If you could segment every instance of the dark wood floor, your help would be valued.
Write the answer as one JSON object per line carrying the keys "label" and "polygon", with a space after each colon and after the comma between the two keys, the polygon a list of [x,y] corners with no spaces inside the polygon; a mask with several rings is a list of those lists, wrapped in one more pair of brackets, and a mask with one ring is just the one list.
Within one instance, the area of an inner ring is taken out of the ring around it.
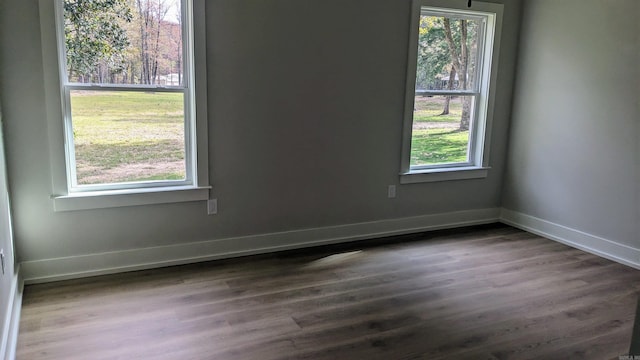
{"label": "dark wood floor", "polygon": [[640,271],[624,266],[501,224],[458,230],[419,234],[344,246],[238,259],[29,286],[25,290],[17,353],[19,359],[370,359],[615,359],[628,352],[636,303],[640,287]]}

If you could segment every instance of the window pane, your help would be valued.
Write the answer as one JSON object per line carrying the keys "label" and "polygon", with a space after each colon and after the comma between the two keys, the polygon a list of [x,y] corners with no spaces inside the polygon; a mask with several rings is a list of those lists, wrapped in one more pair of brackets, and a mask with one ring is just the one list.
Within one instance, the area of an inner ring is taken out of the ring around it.
{"label": "window pane", "polygon": [[434,165],[438,164],[467,162],[469,157],[469,126],[472,120],[474,101],[473,96],[459,96],[455,97],[439,96],[415,96],[412,132],[410,166]]}
{"label": "window pane", "polygon": [[478,46],[482,23],[481,19],[469,18],[458,18],[453,15],[443,16],[423,14],[420,17],[420,23],[418,45],[416,85],[416,90],[467,90],[476,89]]}
{"label": "window pane", "polygon": [[156,180],[176,180],[185,179],[185,158],[183,93],[162,93],[119,91],[83,91],[73,90],[71,94],[71,110],[77,179],[79,185]]}
{"label": "window pane", "polygon": [[70,82],[112,84],[141,84],[179,86],[183,84],[183,71],[182,36],[179,0],[116,0],[104,1],[64,0],[64,24],[67,73]]}

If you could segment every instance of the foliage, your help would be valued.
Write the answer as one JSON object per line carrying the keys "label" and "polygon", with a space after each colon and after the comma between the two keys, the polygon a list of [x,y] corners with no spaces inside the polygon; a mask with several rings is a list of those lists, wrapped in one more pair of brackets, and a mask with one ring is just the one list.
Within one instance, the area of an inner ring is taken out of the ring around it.
{"label": "foliage", "polygon": [[84,82],[122,84],[146,84],[177,85],[182,82],[183,70],[180,1],[176,0],[64,0],[65,38],[67,56],[67,70],[71,81]]}
{"label": "foliage", "polygon": [[444,41],[444,31],[441,23],[441,19],[433,16],[421,16],[420,21],[418,51],[417,65],[416,84],[416,89],[430,89],[434,87],[433,80],[444,74],[446,68],[450,63],[450,59],[446,43]]}
{"label": "foliage", "polygon": [[[464,90],[472,88],[474,80],[473,76],[475,72],[478,28],[479,24],[477,20],[444,16],[421,15],[420,20],[416,78],[416,88],[424,90]],[[470,98],[463,98],[463,109],[459,127],[462,130],[469,130],[471,106]],[[443,105],[441,115],[449,115],[449,97]]]}
{"label": "foliage", "polygon": [[[176,60],[178,69],[180,67],[181,57],[181,34],[175,31],[176,26],[169,26],[170,22],[166,21],[171,5],[163,0],[136,0],[135,5],[139,25],[139,39],[138,44],[140,64],[140,82],[144,84],[154,84],[157,82],[160,69],[164,63]],[[177,50],[177,56],[171,56]],[[174,5],[179,7],[179,1]],[[180,21],[179,15],[175,20]],[[160,36],[169,34],[169,36]]]}
{"label": "foliage", "polygon": [[65,42],[67,53],[68,78],[76,80],[91,79],[98,82],[106,72],[116,72],[122,71],[124,64],[123,52],[130,45],[123,23],[132,21],[132,14],[126,0],[64,0],[64,12],[65,20],[64,24]]}
{"label": "foliage", "polygon": [[[447,78],[455,62],[466,63],[472,66],[475,62],[475,45],[478,25],[477,21],[463,20],[451,21],[452,19],[439,16],[432,16],[422,15],[420,19],[417,66],[417,74],[416,89],[440,89],[442,85],[439,80]],[[462,58],[463,37],[466,47],[471,50]],[[446,36],[450,36],[453,43],[453,52]],[[456,69],[459,75],[462,69]],[[445,23],[449,25],[448,32]]]}

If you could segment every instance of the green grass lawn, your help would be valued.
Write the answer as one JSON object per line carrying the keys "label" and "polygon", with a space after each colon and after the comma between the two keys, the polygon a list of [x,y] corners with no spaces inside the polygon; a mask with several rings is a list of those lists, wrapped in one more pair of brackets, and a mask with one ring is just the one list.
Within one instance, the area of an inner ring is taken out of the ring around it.
{"label": "green grass lawn", "polygon": [[416,99],[414,103],[414,122],[459,122],[462,112],[462,105],[459,97],[451,99],[449,109],[449,114],[445,115],[440,115],[443,110],[445,96],[434,96],[430,97],[420,96],[416,96]]}
{"label": "green grass lawn", "polygon": [[462,110],[462,104],[460,98],[451,98],[449,114],[441,115],[444,105],[444,96],[425,97],[416,95],[414,106],[414,122],[412,134],[410,165],[430,165],[444,163],[467,162],[468,131],[458,131]]}
{"label": "green grass lawn", "polygon": [[78,184],[91,184],[151,180],[171,180],[185,178],[184,161],[185,156],[184,143],[183,98],[182,93],[156,93],[115,91],[111,92],[73,91],[71,97],[73,126]]}
{"label": "green grass lawn", "polygon": [[410,163],[412,166],[419,165],[429,165],[441,163],[446,163],[463,162],[467,161],[467,153],[468,131],[464,131],[443,129],[431,129],[427,130],[414,130],[411,145],[411,156]]}

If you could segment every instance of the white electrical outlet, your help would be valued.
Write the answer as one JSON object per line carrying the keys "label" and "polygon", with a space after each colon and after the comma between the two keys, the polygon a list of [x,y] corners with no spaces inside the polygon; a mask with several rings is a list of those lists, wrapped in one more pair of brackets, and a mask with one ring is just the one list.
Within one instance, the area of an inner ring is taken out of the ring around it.
{"label": "white electrical outlet", "polygon": [[388,198],[395,198],[396,196],[396,186],[394,185],[389,185],[388,188]]}
{"label": "white electrical outlet", "polygon": [[207,202],[207,214],[210,215],[217,214],[218,208],[217,199],[209,199]]}

